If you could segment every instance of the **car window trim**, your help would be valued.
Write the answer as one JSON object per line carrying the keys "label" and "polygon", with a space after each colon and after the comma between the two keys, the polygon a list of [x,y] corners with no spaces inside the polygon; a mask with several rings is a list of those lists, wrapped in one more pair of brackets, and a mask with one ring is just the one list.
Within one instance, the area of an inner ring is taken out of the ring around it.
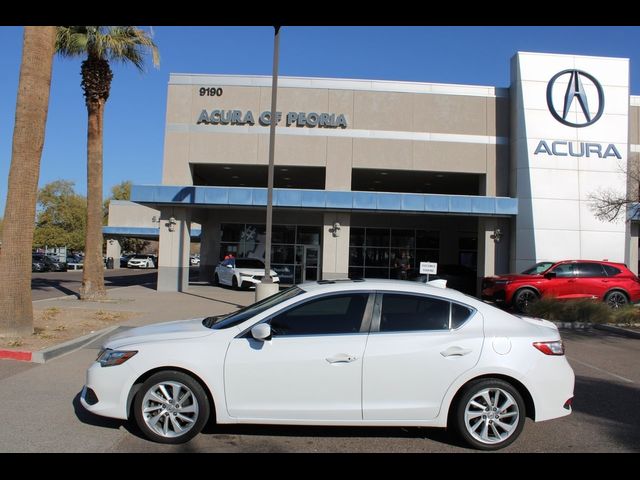
{"label": "car window trim", "polygon": [[[280,338],[320,337],[355,335],[369,334],[370,330],[372,309],[374,310],[372,297],[375,297],[375,292],[367,290],[348,290],[337,292],[328,292],[303,299],[280,310],[273,313],[248,327],[234,337],[234,339],[243,338],[253,338],[251,335],[251,329],[258,324],[269,322],[277,315],[284,313],[293,308],[309,301],[317,300],[329,296],[349,294],[368,294],[369,296],[367,300],[361,321],[359,331],[351,333],[329,333],[317,334],[289,335],[273,336]],[[369,327],[366,326],[368,323]]]}
{"label": "car window trim", "polygon": [[[389,290],[380,290],[376,292],[376,302],[374,308],[371,328],[370,333],[385,334],[406,334],[432,332],[456,332],[465,326],[478,312],[476,308],[456,300],[444,297],[440,297],[423,293],[415,292],[408,292]],[[443,300],[449,303],[449,329],[404,330],[380,332],[381,313],[383,294],[390,294],[411,295],[421,297],[426,297],[438,300]],[[458,327],[453,330],[452,325],[453,303],[469,309],[470,313],[466,320]]]}

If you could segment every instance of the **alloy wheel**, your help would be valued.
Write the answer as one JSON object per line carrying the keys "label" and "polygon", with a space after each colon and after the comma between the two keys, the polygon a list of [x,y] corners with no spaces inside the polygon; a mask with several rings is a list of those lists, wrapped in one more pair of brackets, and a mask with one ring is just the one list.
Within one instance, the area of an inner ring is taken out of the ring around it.
{"label": "alloy wheel", "polygon": [[174,438],[183,436],[192,429],[198,419],[199,407],[197,399],[191,389],[182,383],[175,381],[163,381],[152,386],[145,394],[142,401],[142,416],[147,427],[159,436],[167,438]]}
{"label": "alloy wheel", "polygon": [[501,443],[508,439],[516,430],[520,416],[518,405],[513,396],[508,392],[500,388],[485,388],[472,396],[465,406],[464,417],[465,427],[468,433],[477,441],[488,445]]}

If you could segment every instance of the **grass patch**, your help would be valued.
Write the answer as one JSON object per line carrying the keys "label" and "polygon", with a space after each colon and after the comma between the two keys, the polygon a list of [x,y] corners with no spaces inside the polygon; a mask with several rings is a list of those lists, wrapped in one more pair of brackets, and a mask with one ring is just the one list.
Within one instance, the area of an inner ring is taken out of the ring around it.
{"label": "grass patch", "polygon": [[42,318],[45,322],[48,321],[53,320],[56,316],[60,314],[61,310],[56,307],[52,307],[47,309],[42,312]]}
{"label": "grass patch", "polygon": [[7,344],[8,347],[19,347],[23,345],[24,343],[24,342],[21,338],[17,338],[9,341]]}
{"label": "grass patch", "polygon": [[122,317],[122,314],[117,312],[112,312],[100,310],[94,313],[94,317],[96,320],[108,322],[112,322],[118,320]]}

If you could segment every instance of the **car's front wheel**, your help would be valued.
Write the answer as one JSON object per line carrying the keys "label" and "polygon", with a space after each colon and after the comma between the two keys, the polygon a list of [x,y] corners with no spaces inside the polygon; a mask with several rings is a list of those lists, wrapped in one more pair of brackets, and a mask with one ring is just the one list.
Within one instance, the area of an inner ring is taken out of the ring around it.
{"label": "car's front wheel", "polygon": [[146,437],[155,442],[170,444],[177,444],[187,442],[200,432],[208,420],[210,413],[210,405],[206,394],[202,386],[194,378],[183,372],[168,370],[154,374],[145,381],[136,396],[134,403],[134,416],[137,424]]}
{"label": "car's front wheel", "polygon": [[505,447],[515,441],[523,429],[526,415],[524,402],[521,395],[511,384],[499,379],[482,379],[469,383],[455,407],[453,420],[455,430],[466,443],[474,448],[482,450],[497,450]]}

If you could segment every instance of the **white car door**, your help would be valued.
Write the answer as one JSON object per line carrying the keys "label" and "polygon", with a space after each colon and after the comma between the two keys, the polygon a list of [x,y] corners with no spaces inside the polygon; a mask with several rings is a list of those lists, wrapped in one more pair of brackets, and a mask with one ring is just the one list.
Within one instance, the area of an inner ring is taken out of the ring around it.
{"label": "white car door", "polygon": [[435,418],[438,414],[442,400],[449,386],[459,375],[475,366],[478,361],[483,343],[483,317],[473,309],[444,299],[422,295],[398,293],[378,294],[374,311],[372,330],[367,343],[363,368],[363,414],[365,420],[426,420]]}
{"label": "white car door", "polygon": [[226,285],[231,285],[233,274],[233,269],[234,263],[232,259],[228,259],[223,262],[219,270],[219,278],[221,282]]}
{"label": "white car door", "polygon": [[225,392],[229,416],[241,419],[253,419],[317,421],[343,420],[358,421],[362,419],[362,361],[368,333],[374,297],[367,292],[329,294],[305,300],[270,318],[273,334],[271,339],[266,341],[254,340],[249,331],[231,341],[225,360]]}

